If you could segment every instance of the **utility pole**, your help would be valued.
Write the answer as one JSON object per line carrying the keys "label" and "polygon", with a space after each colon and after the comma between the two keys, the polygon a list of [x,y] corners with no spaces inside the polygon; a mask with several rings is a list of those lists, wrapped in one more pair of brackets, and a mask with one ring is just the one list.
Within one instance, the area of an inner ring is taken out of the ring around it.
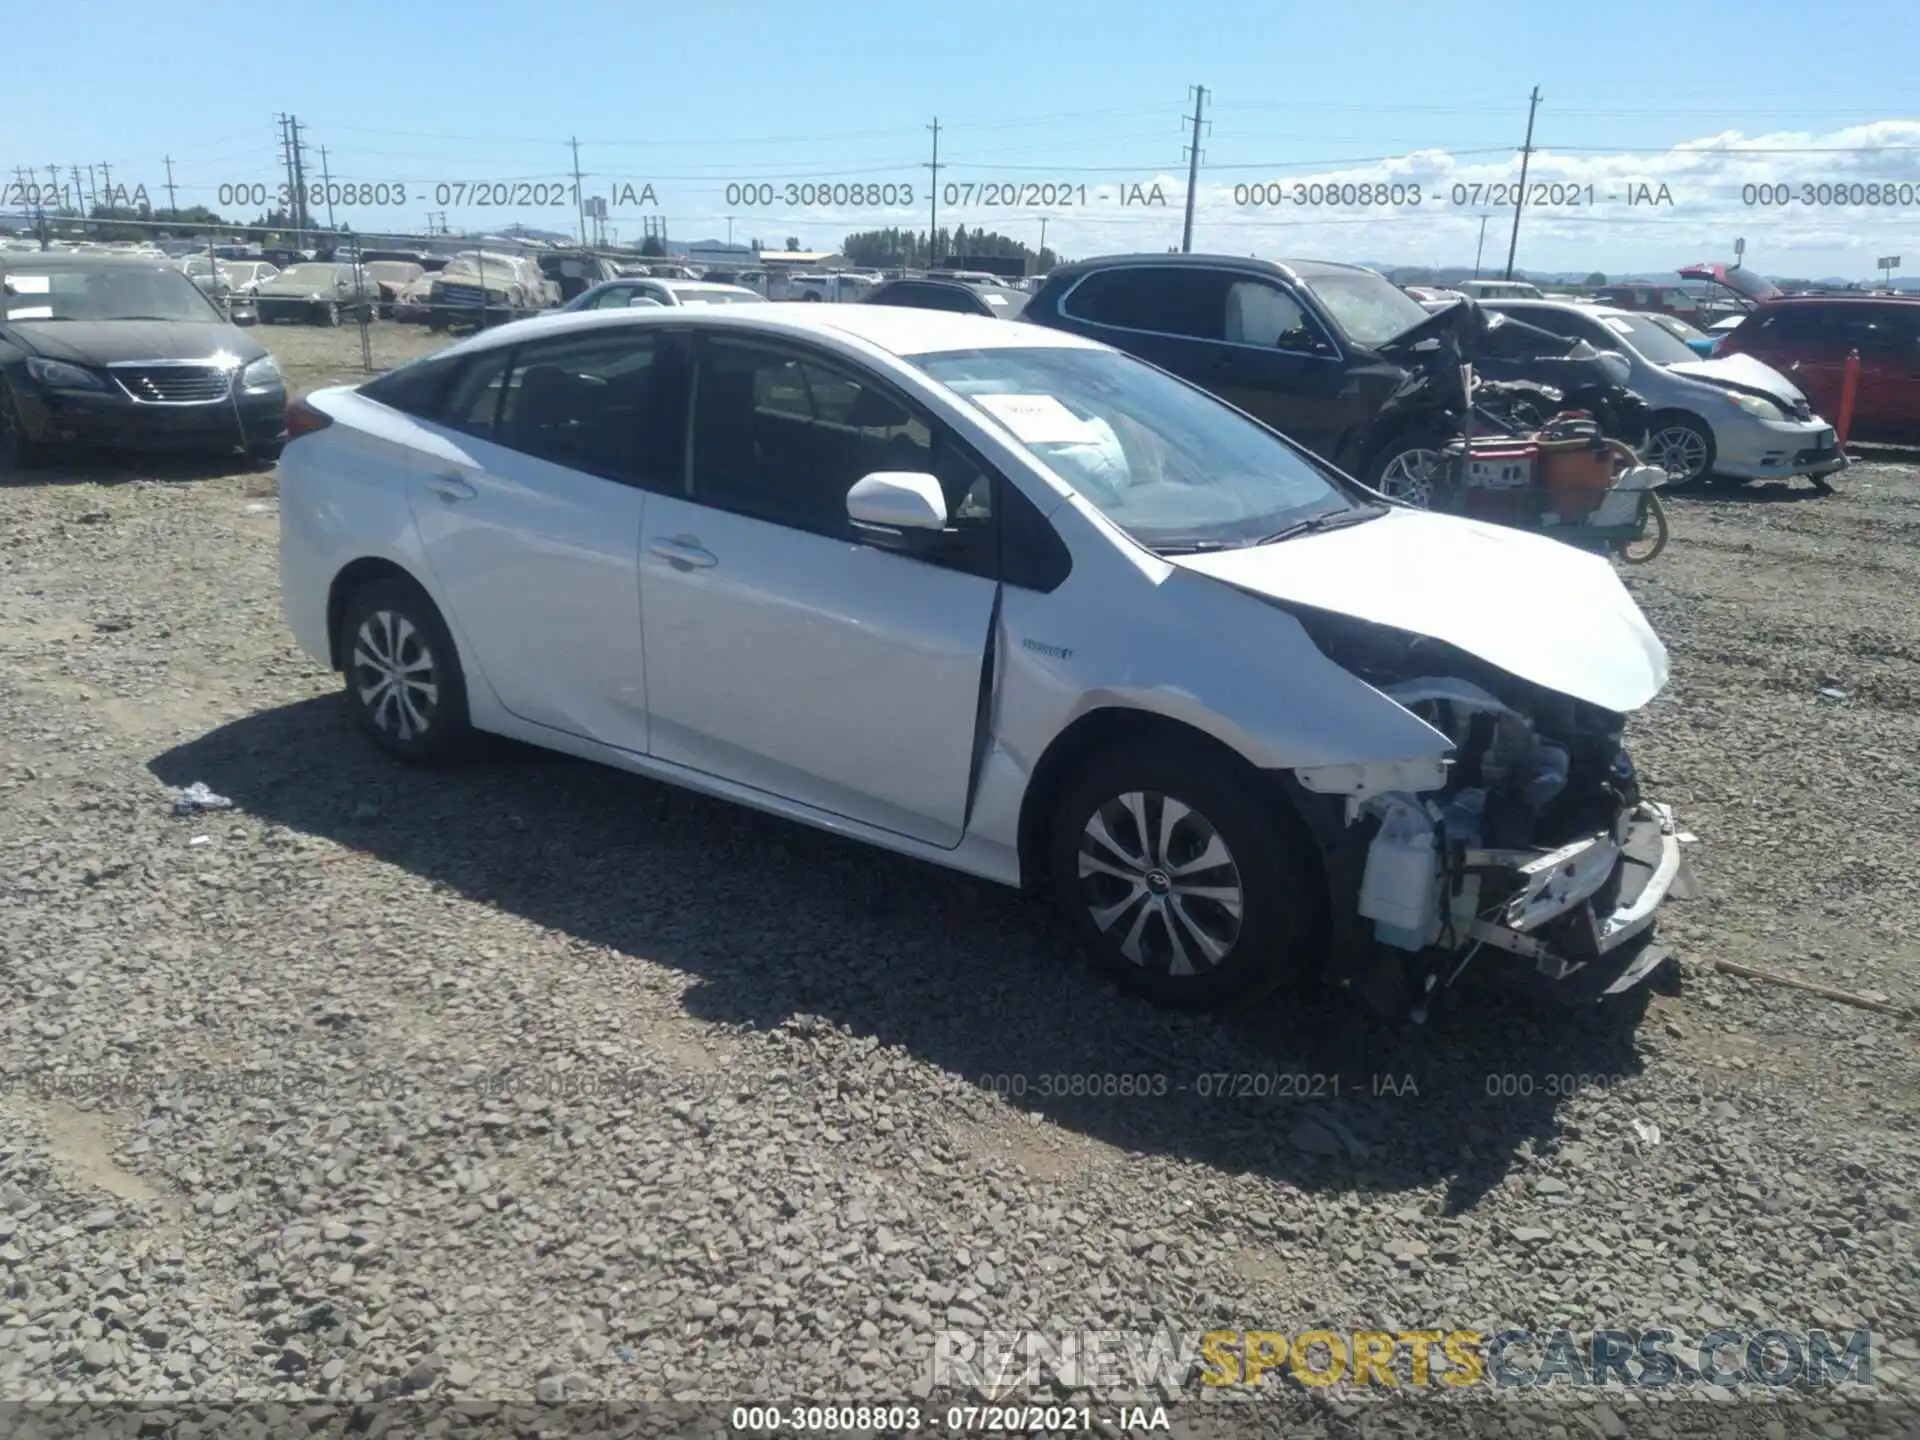
{"label": "utility pole", "polygon": [[296,213],[297,195],[292,143],[289,127],[289,117],[283,113],[278,118],[281,130],[281,144],[286,177],[286,191],[288,196],[287,217],[291,224]]}
{"label": "utility pole", "polygon": [[584,196],[582,192],[582,177],[579,161],[579,147],[577,137],[570,139],[573,161],[573,178],[579,226],[580,241],[583,248],[587,245],[587,238]]}
{"label": "utility pole", "polygon": [[[103,161],[100,164],[101,181],[101,190],[106,194],[106,202],[110,209],[114,204],[110,168],[107,162]],[[98,196],[100,192],[96,191],[95,211],[99,208]]]}
{"label": "utility pole", "polygon": [[1504,279],[1512,280],[1521,214],[1524,202],[1528,169],[1532,147],[1535,114],[1541,98],[1537,84],[1531,92],[1526,138],[1523,148],[1519,190],[1516,196],[1509,252]]}
{"label": "utility pole", "polygon": [[941,167],[938,157],[939,120],[935,117],[930,127],[932,134],[932,159],[928,167],[931,175],[929,188],[930,206],[930,219],[928,253],[929,269],[934,268],[938,260],[937,221],[939,188],[938,183],[938,173]]}
{"label": "utility pole", "polygon": [[1489,215],[1483,214],[1480,218],[1479,240],[1476,249],[1476,257],[1474,271],[1475,280],[1481,278],[1481,266],[1485,235]]}
{"label": "utility pole", "polygon": [[295,187],[296,249],[304,248],[305,231],[311,226],[304,177],[303,146],[300,136],[300,126],[297,116],[289,115],[288,122],[291,138],[291,148]]}
{"label": "utility pole", "polygon": [[1206,91],[1204,87],[1194,86],[1193,90],[1195,109],[1191,119],[1192,127],[1191,142],[1188,148],[1189,167],[1181,253],[1191,253],[1200,149],[1201,128]]}
{"label": "utility pole", "polygon": [[170,155],[164,158],[167,176],[166,187],[169,198],[169,221],[176,220],[178,212],[176,196],[176,188],[173,177],[172,162]]}
{"label": "utility pole", "polygon": [[335,219],[326,146],[319,147],[322,164],[323,188],[327,209],[328,228],[331,233],[335,228]]}
{"label": "utility pole", "polygon": [[[57,206],[58,200],[58,165],[50,164],[46,167],[49,180],[49,188],[53,192]],[[47,247],[43,230],[43,249]],[[76,178],[75,185],[76,192],[78,189],[78,182]],[[76,201],[80,198],[76,195]]]}
{"label": "utility pole", "polygon": [[1040,220],[1040,237],[1039,252],[1036,256],[1036,264],[1040,263],[1040,257],[1045,253],[1045,235],[1048,217],[1042,216]]}

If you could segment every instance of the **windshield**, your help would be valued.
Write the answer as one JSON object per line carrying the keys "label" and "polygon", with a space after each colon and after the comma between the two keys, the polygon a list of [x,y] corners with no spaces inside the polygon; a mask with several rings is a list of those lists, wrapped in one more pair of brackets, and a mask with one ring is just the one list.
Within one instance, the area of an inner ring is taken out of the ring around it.
{"label": "windshield", "polygon": [[1371,349],[1429,318],[1429,311],[1380,275],[1366,270],[1303,275],[1301,280],[1355,343]]}
{"label": "windshield", "polygon": [[340,272],[335,266],[327,264],[302,264],[292,266],[281,272],[276,279],[294,284],[319,287],[333,286]]}
{"label": "windshield", "polygon": [[190,279],[174,268],[132,266],[40,268],[5,273],[5,315],[8,320],[97,320],[140,319],[202,324],[222,319]]}
{"label": "windshield", "polygon": [[1634,350],[1650,362],[1661,365],[1697,360],[1699,356],[1672,333],[1648,317],[1636,314],[1599,316],[1601,323],[1616,334],[1624,337]]}
{"label": "windshield", "polygon": [[1301,519],[1356,509],[1318,469],[1276,436],[1204,393],[1120,352],[1066,348],[1001,348],[908,357],[941,385],[974,402],[1062,480],[1143,545],[1165,551],[1253,543]]}
{"label": "windshield", "polygon": [[1708,339],[1703,332],[1687,322],[1675,316],[1650,316],[1660,327],[1684,342]]}

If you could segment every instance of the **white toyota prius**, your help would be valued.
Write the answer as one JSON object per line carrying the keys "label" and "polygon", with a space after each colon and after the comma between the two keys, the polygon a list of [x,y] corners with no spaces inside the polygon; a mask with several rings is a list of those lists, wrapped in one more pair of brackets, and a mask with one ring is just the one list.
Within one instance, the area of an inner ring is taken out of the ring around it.
{"label": "white toyota prius", "polygon": [[357,387],[320,390],[294,406],[281,474],[281,566],[286,617],[304,649],[345,676],[345,696],[372,741],[405,760],[438,761],[463,753],[474,730],[504,735],[708,792],[1052,898],[1101,966],[1143,994],[1173,1004],[1237,1004],[1303,975],[1326,978],[1403,1012],[1474,963],[1583,999],[1638,984],[1663,958],[1650,933],[1658,906],[1691,882],[1671,811],[1640,793],[1622,725],[1666,684],[1668,655],[1608,563],[1546,538],[1392,505],[1207,393],[1107,346],[1037,326],[896,307],[767,305],[577,313],[503,326]]}

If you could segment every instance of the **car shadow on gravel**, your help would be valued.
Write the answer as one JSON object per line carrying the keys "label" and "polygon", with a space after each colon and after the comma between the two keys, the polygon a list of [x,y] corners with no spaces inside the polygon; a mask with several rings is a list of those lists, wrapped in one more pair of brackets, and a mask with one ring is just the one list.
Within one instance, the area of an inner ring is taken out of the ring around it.
{"label": "car shadow on gravel", "polygon": [[1787,480],[1746,481],[1730,478],[1696,481],[1680,486],[1669,485],[1664,492],[1678,499],[1716,503],[1791,503],[1826,499],[1839,492],[1833,485],[1800,477]]}
{"label": "car shadow on gravel", "polygon": [[1643,1068],[1635,1032],[1645,1000],[1572,1012],[1454,990],[1423,1025],[1388,1026],[1365,1018],[1344,995],[1309,990],[1227,1018],[1170,1013],[1128,997],[1081,965],[1038,908],[1015,892],[649,780],[518,745],[498,744],[478,764],[429,773],[383,758],[353,729],[344,707],[331,695],[259,712],[161,754],[149,766],[170,787],[203,781],[248,815],[350,847],[486,905],[616,952],[643,957],[695,977],[682,1002],[690,1015],[731,1026],[773,1028],[807,1015],[904,1051],[1089,1139],[1126,1151],[1165,1154],[1232,1173],[1257,1172],[1302,1188],[1406,1192],[1447,1185],[1446,1210],[1469,1208],[1518,1164],[1570,1138],[1559,1111],[1583,1082],[1611,1085]]}

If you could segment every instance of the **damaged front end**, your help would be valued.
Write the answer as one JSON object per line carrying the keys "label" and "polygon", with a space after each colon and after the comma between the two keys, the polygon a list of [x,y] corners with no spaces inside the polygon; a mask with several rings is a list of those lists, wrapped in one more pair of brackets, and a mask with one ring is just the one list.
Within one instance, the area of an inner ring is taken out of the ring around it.
{"label": "damaged front end", "polygon": [[1397,955],[1421,994],[1449,985],[1473,963],[1546,985],[1561,999],[1579,1001],[1622,992],[1648,979],[1666,955],[1651,939],[1658,906],[1695,891],[1681,833],[1669,808],[1645,797],[1622,738],[1625,716],[1514,677],[1446,643],[1322,612],[1296,612],[1322,651],[1446,737],[1452,749],[1424,760],[1300,769],[1293,776],[1327,858],[1335,910],[1336,978],[1349,981]]}

